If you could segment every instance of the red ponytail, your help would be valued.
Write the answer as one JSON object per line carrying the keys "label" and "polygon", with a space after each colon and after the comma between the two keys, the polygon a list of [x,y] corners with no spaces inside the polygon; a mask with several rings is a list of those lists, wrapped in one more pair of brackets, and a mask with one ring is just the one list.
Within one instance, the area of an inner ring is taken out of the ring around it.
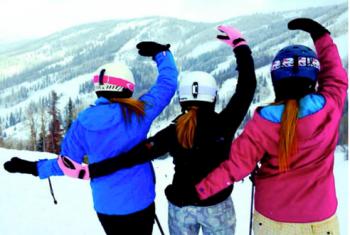
{"label": "red ponytail", "polygon": [[280,131],[279,136],[280,136],[279,143],[279,153],[278,151],[279,168],[280,172],[285,172],[289,169],[290,161],[291,156],[297,152],[297,132],[296,134],[299,106],[298,101],[294,99],[290,99],[285,102],[285,108],[283,113]]}
{"label": "red ponytail", "polygon": [[197,123],[197,113],[198,107],[193,107],[193,106],[189,108],[188,112],[181,116],[177,121],[176,126],[177,138],[181,146],[187,149],[192,148],[193,146],[194,136]]}
{"label": "red ponytail", "polygon": [[144,106],[144,102],[131,98],[111,98],[110,101],[112,102],[121,104],[124,118],[127,121],[125,122],[130,122],[131,120],[132,113],[135,113],[138,119],[144,116],[145,115]]}

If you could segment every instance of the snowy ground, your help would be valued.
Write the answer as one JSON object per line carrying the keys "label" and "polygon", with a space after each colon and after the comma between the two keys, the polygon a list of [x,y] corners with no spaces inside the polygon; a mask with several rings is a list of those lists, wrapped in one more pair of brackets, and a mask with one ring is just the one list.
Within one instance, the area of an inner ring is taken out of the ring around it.
{"label": "snowy ground", "polygon": [[[19,174],[10,174],[4,171],[2,166],[4,162],[14,156],[20,156],[29,160],[36,160],[40,158],[55,157],[51,154],[1,149],[0,150],[0,184],[2,188],[0,196],[0,235],[27,235],[31,234],[40,235],[59,235],[63,234],[68,235],[95,235],[104,234],[92,206],[92,201],[89,182],[77,180],[65,177],[58,177],[52,178],[53,185],[58,204],[54,205],[50,195],[48,181],[46,180],[40,180],[31,176],[27,176]],[[340,221],[341,231],[342,235],[348,234],[348,208],[349,188],[348,161],[344,161],[345,154],[339,147],[336,154],[335,174],[338,199],[339,199],[338,216]],[[163,191],[166,185],[171,181],[173,173],[172,158],[164,160],[155,161],[154,165],[156,170],[157,178],[157,196],[156,200],[157,214],[166,233],[168,235],[167,222],[167,203]],[[244,183],[236,183],[233,195],[237,216],[237,220],[236,235],[242,235],[248,234],[250,202],[250,194],[251,186],[249,180],[245,180]],[[154,235],[160,235],[158,227],[154,226]]]}

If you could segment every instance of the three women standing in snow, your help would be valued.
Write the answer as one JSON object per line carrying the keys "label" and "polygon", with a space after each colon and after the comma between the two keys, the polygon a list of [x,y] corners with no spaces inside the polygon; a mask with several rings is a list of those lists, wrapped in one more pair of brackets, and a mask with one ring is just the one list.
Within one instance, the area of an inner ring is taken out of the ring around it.
{"label": "three women standing in snow", "polygon": [[[120,142],[113,145],[103,145],[104,138],[118,138],[112,135],[88,142],[85,135],[78,135],[70,130],[63,144],[62,155],[81,163],[79,147],[88,146],[100,149],[119,148],[102,159],[91,160],[91,152],[87,151],[91,163],[89,167],[93,191],[98,192],[104,185],[105,180],[117,178],[126,171],[131,171],[138,167],[150,167],[146,162],[168,152],[174,157],[175,171],[173,182],[165,191],[169,202],[169,229],[172,234],[197,234],[200,226],[206,234],[233,234],[235,219],[232,202],[230,198],[233,183],[240,180],[253,171],[257,163],[261,164],[255,175],[256,192],[255,197],[254,234],[258,235],[291,234],[339,234],[336,213],[337,202],[335,192],[333,171],[334,153],[338,135],[338,129],[347,90],[347,75],[341,64],[340,57],[327,29],[311,19],[295,19],[288,24],[289,29],[300,29],[310,33],[315,43],[317,55],[310,49],[304,46],[296,45],[287,47],[278,52],[271,66],[271,74],[276,97],[274,104],[258,108],[240,136],[230,144],[233,136],[249,107],[255,88],[254,67],[249,48],[242,36],[238,31],[228,27],[219,27],[226,35],[217,37],[233,47],[237,60],[239,74],[236,92],[224,110],[218,114],[214,112],[216,89],[215,80],[208,74],[197,72],[188,73],[180,82],[179,89],[180,103],[184,111],[172,124],[152,137],[144,141],[145,135],[137,139],[139,144],[132,149],[130,145],[120,148]],[[14,172],[33,173],[37,168],[40,178],[55,174],[61,174],[65,160],[74,165],[69,159],[61,157],[57,160],[41,161],[37,164],[27,163],[17,159],[10,161],[5,168]],[[142,220],[152,218],[154,193],[154,184],[149,183],[147,187],[150,191],[142,191],[140,197],[151,191],[148,206],[142,212]],[[93,121],[76,121],[77,129],[85,122],[90,129],[105,121],[106,109],[93,119]],[[104,215],[119,201],[107,201],[103,205]],[[139,177],[131,187],[143,187],[148,178]],[[114,233],[108,231],[109,223],[98,214],[108,234]],[[80,144],[69,152],[70,141]],[[88,168],[83,168],[77,173],[88,172]],[[108,107],[112,105],[107,99],[103,100]],[[123,186],[129,189],[129,178]],[[84,117],[91,111],[82,113],[80,117]],[[114,159],[109,157],[123,153]],[[149,234],[144,231],[136,234]],[[94,194],[94,199],[100,196]],[[208,213],[213,210],[218,213]]]}

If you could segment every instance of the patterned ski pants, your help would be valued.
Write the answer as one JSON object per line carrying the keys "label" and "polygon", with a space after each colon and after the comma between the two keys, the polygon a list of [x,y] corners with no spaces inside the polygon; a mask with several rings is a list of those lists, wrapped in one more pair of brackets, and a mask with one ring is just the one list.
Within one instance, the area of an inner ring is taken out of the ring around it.
{"label": "patterned ski pants", "polygon": [[236,222],[235,213],[233,203],[231,197],[229,197],[224,201],[212,206],[203,207],[193,206],[178,207],[174,205],[169,202],[168,219],[169,231],[171,235],[197,235],[201,227],[202,229],[203,235],[234,235]]}
{"label": "patterned ski pants", "polygon": [[254,218],[253,227],[254,235],[338,235],[340,234],[339,230],[339,226],[337,216],[335,215],[330,218],[320,222],[310,223],[285,223],[273,221],[266,217],[255,211],[254,214]]}

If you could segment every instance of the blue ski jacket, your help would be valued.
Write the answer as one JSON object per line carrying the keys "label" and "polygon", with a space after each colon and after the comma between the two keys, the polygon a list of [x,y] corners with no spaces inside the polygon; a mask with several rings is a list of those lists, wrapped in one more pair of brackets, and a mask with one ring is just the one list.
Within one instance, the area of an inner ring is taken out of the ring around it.
{"label": "blue ski jacket", "polygon": [[[132,116],[131,122],[127,123],[124,119],[120,104],[116,103],[111,103],[106,99],[102,97],[98,98],[94,104],[80,113],[65,136],[61,145],[61,155],[66,156],[80,164],[83,160],[84,156],[87,155],[89,159],[89,163],[95,163],[127,151],[145,139],[153,121],[170,102],[177,88],[177,80],[178,72],[172,54],[168,51],[158,53],[154,59],[157,64],[159,74],[156,82],[146,94],[143,95],[138,99],[145,102],[145,117],[139,120],[136,115]],[[153,169],[150,162],[116,172],[110,175],[93,179],[90,183],[92,190],[94,205],[96,212],[109,215],[124,215],[136,212],[146,208],[154,201],[155,195],[155,182]],[[56,159],[49,160],[45,159],[38,162],[38,171],[40,179],[44,179],[50,176],[63,175],[63,173],[59,167]]]}

